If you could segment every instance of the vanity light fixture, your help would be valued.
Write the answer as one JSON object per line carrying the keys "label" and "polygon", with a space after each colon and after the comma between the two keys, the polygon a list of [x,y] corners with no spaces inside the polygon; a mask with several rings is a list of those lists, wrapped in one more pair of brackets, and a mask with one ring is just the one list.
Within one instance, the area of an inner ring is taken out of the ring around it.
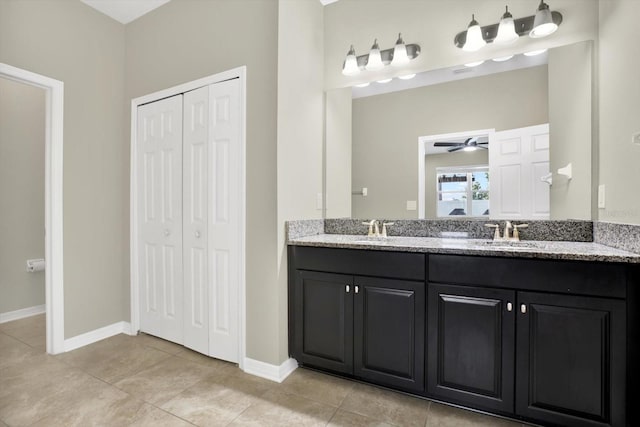
{"label": "vanity light fixture", "polygon": [[475,15],[472,15],[472,19],[468,26],[466,33],[466,37],[465,42],[462,48],[465,51],[470,52],[474,52],[480,49],[486,45],[486,42],[483,37],[483,33],[482,29],[478,23],[475,19]]}
{"label": "vanity light fixture", "polygon": [[378,70],[383,68],[384,66],[381,55],[379,47],[376,38],[373,44],[369,53],[368,60],[366,66],[366,70]]}
{"label": "vanity light fixture", "polygon": [[409,74],[400,76],[398,78],[402,80],[409,80],[417,76],[416,75],[414,72],[413,74]]}
{"label": "vanity light fixture", "polygon": [[380,49],[376,39],[368,54],[359,56],[358,57],[352,44],[343,63],[342,73],[347,76],[355,76],[360,72],[366,70],[379,70],[390,64],[394,66],[398,66],[403,65],[414,59],[420,54],[421,50],[419,44],[405,44],[402,37],[399,33],[395,46],[389,49],[381,50]]}
{"label": "vanity light fixture", "polygon": [[401,66],[407,64],[410,60],[407,53],[407,49],[400,32],[394,48],[393,57],[391,64],[393,66]]}
{"label": "vanity light fixture", "polygon": [[515,28],[514,20],[512,14],[508,10],[508,6],[506,6],[506,10],[501,19],[498,28],[497,35],[493,43],[506,45],[513,43],[519,39],[519,35],[516,33]]}
{"label": "vanity light fixture", "polygon": [[352,44],[345,60],[342,72],[345,75],[350,76],[357,75],[360,71],[356,54]]}
{"label": "vanity light fixture", "polygon": [[551,11],[548,4],[541,0],[535,15],[514,19],[508,10],[503,14],[500,22],[498,23],[480,27],[474,17],[466,30],[458,33],[454,39],[454,44],[458,47],[466,51],[475,51],[481,48],[488,43],[505,44],[514,42],[520,37],[527,35],[533,38],[539,38],[547,36],[556,31],[558,27],[563,21],[563,15],[556,11]]}
{"label": "vanity light fixture", "polygon": [[549,9],[549,6],[542,0],[541,1],[535,15],[533,26],[529,34],[530,37],[535,38],[541,38],[549,35],[553,33],[558,29],[558,25],[553,19],[552,13]]}
{"label": "vanity light fixture", "polygon": [[515,56],[513,55],[509,55],[507,56],[499,57],[491,59],[495,62],[504,62],[509,60],[513,58]]}
{"label": "vanity light fixture", "polygon": [[544,53],[547,52],[548,49],[544,48],[546,49],[541,49],[528,52],[524,53],[524,55],[530,57],[539,55]]}
{"label": "vanity light fixture", "polygon": [[391,82],[392,80],[392,78],[385,78],[387,79],[378,80],[377,83],[385,84]]}
{"label": "vanity light fixture", "polygon": [[366,83],[356,84],[355,87],[360,88],[368,87],[370,84],[370,82],[364,82]]}

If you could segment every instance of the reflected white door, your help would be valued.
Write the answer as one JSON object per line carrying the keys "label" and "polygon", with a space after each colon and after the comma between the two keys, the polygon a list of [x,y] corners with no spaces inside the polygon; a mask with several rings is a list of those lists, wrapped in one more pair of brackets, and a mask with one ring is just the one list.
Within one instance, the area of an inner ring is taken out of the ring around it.
{"label": "reflected white door", "polygon": [[183,342],[183,326],[182,309],[183,301],[182,278],[182,140],[182,94],[138,107],[137,151],[137,179],[139,184],[138,215],[139,250],[138,257],[140,285],[140,326],[142,331],[178,343]]}
{"label": "reflected white door", "polygon": [[210,264],[209,272],[211,296],[210,339],[209,354],[214,357],[238,363],[239,307],[238,303],[240,250],[239,242],[240,228],[240,204],[242,195],[241,180],[241,157],[242,153],[240,143],[241,127],[240,84],[238,78],[209,86],[209,100],[211,124],[209,162],[211,172],[209,194],[209,250]]}
{"label": "reflected white door", "polygon": [[183,214],[184,306],[184,345],[201,353],[209,354],[209,305],[208,290],[209,286],[208,273],[209,258],[208,253],[208,190],[210,183],[208,177],[209,111],[209,87],[207,86],[184,94],[183,173]]}
{"label": "reflected white door", "polygon": [[496,132],[490,136],[489,151],[490,185],[490,218],[519,220],[530,219],[548,219],[550,212],[549,185],[541,181],[542,177],[549,173],[549,128],[548,124]]}

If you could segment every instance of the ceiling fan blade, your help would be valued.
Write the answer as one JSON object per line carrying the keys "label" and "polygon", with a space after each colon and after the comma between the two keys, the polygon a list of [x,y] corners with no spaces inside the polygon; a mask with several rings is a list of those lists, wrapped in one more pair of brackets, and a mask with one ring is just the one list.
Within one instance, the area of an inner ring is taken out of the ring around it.
{"label": "ceiling fan blade", "polygon": [[481,145],[487,145],[489,144],[488,140],[487,142],[479,142],[476,144]]}
{"label": "ceiling fan blade", "polygon": [[477,144],[476,148],[481,149],[483,149],[488,150],[489,148],[489,147],[478,145]]}
{"label": "ceiling fan blade", "polygon": [[466,147],[462,146],[457,147],[451,148],[446,151],[450,152],[455,152],[461,150],[462,150]]}
{"label": "ceiling fan blade", "polygon": [[436,142],[432,145],[434,145],[434,147],[442,147],[455,146],[459,146],[464,145],[464,143],[454,142]]}

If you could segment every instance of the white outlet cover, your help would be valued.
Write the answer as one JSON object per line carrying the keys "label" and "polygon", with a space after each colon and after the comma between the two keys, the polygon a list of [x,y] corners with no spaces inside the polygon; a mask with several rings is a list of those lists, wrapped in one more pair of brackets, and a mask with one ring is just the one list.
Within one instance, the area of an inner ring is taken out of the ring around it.
{"label": "white outlet cover", "polygon": [[632,136],[632,143],[640,145],[640,132],[638,132],[634,134]]}
{"label": "white outlet cover", "polygon": [[408,200],[406,203],[406,207],[407,211],[413,211],[417,210],[417,202],[414,200]]}

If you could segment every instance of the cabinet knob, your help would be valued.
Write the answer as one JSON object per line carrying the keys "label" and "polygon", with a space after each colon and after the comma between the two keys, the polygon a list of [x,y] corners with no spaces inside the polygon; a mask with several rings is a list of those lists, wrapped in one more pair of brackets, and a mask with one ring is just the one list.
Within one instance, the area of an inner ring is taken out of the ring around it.
{"label": "cabinet knob", "polygon": [[170,230],[166,229],[164,231],[164,236],[169,236],[170,234]]}
{"label": "cabinet knob", "polygon": [[200,238],[201,236],[201,235],[200,231],[196,231],[194,234],[196,238]]}
{"label": "cabinet knob", "polygon": [[347,294],[348,293],[350,292],[350,285],[346,285],[345,289]]}
{"label": "cabinet knob", "polygon": [[356,285],[354,289],[356,294],[360,293],[359,292],[359,286]]}
{"label": "cabinet knob", "polygon": [[527,308],[525,304],[521,304],[521,308],[520,306],[521,312],[522,314],[526,314],[527,310]]}
{"label": "cabinet knob", "polygon": [[511,302],[507,302],[507,311],[510,312],[513,310],[513,306]]}

